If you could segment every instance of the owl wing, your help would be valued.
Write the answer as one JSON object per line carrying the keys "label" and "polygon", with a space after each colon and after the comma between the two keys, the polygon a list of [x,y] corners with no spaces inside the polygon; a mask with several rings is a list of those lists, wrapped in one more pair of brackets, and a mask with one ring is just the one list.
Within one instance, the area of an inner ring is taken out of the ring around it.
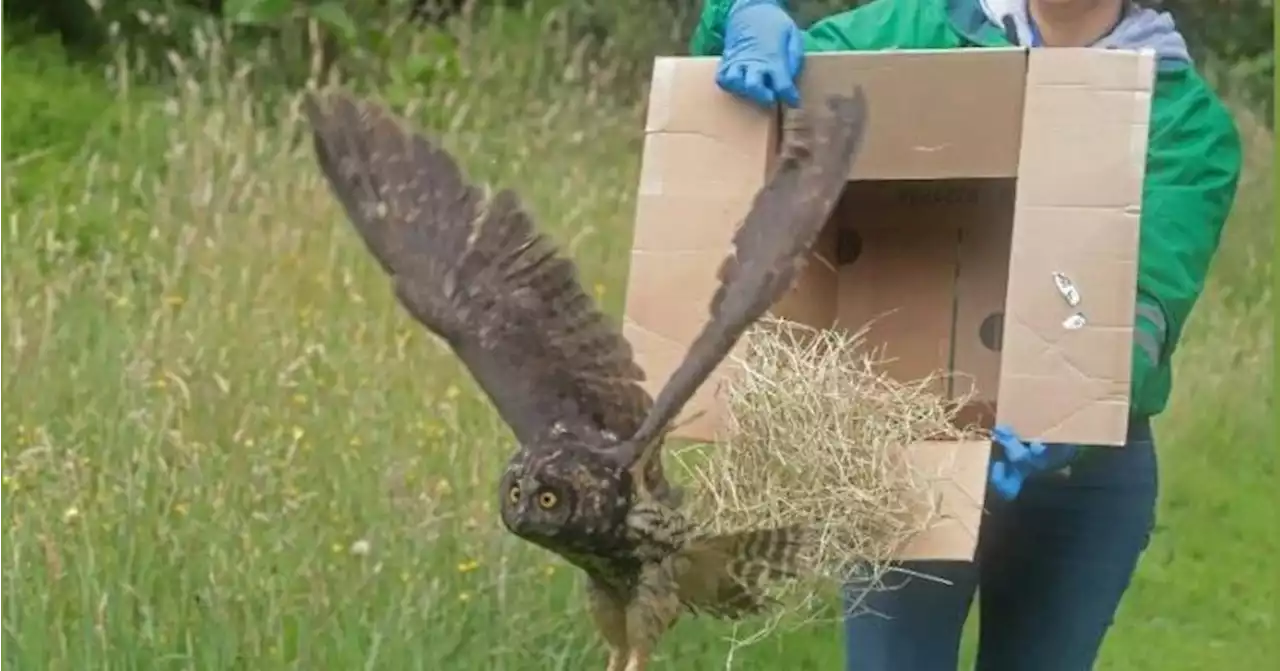
{"label": "owl wing", "polygon": [[308,95],[304,111],[313,129],[313,145],[321,171],[372,255],[391,278],[398,301],[419,322],[449,343],[522,444],[527,444],[559,422],[580,426],[582,422],[626,436],[635,431],[652,401],[640,384],[644,372],[634,363],[629,343],[610,325],[581,288],[572,262],[558,255],[551,242],[539,232],[514,193],[504,189],[491,198],[467,180],[451,154],[424,137],[409,131],[383,108],[336,93],[324,100]]}
{"label": "owl wing", "polygon": [[732,349],[746,328],[762,316],[791,286],[844,187],[865,130],[866,100],[860,86],[849,96],[833,96],[826,101],[829,112],[812,125],[802,118],[766,185],[756,195],[746,217],[733,238],[734,249],[718,269],[719,288],[710,302],[710,317],[659,394],[637,433],[627,444],[637,469],[654,460],[667,427],[700,385]]}
{"label": "owl wing", "polygon": [[758,613],[771,605],[766,586],[772,581],[798,577],[804,569],[801,553],[811,539],[802,528],[795,525],[775,528],[756,529],[713,535],[695,539],[677,553],[676,579],[680,601],[690,609],[726,619],[734,619]]}

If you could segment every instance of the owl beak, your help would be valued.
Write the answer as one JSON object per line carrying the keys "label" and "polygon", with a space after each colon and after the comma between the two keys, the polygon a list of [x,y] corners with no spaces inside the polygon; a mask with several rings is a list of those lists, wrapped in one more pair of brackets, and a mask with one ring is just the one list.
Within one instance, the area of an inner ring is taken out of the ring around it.
{"label": "owl beak", "polygon": [[527,515],[527,507],[521,506],[516,509],[516,518],[511,524],[511,530],[518,535],[526,533],[528,530]]}

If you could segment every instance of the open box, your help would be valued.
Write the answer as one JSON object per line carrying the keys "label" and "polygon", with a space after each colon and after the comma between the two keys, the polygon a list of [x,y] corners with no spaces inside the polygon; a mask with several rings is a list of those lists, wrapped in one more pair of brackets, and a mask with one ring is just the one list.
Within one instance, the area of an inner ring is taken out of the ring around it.
{"label": "open box", "polygon": [[[1121,446],[1127,430],[1140,209],[1155,58],[1150,52],[1005,48],[810,54],[799,86],[811,114],[824,114],[823,97],[862,85],[868,100],[868,126],[847,187],[795,288],[773,307],[773,314],[817,327],[866,329],[866,344],[888,356],[887,373],[905,381],[943,372],[939,392],[971,396],[962,418],[989,428],[996,421],[1009,424],[1030,440]],[[713,83],[717,57],[664,57],[656,60],[651,87],[623,330],[654,394],[670,375],[705,321],[719,263],[778,152],[782,115],[734,98]],[[935,442],[912,446],[912,458],[937,473],[944,519],[906,551],[903,558],[972,559],[984,500],[990,444]],[[672,437],[713,442],[723,419],[715,387],[733,365],[726,361],[690,401]]]}

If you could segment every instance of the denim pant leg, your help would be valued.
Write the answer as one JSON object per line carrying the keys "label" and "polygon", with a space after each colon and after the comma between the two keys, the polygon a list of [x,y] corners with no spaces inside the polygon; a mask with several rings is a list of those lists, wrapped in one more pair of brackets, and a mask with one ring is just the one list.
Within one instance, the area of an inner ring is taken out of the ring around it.
{"label": "denim pant leg", "polygon": [[1149,422],[1141,421],[1131,426],[1127,445],[1122,448],[1101,447],[1072,466],[1068,475],[1046,474],[1027,481],[1019,498],[1012,502],[991,501],[992,514],[983,524],[979,593],[981,634],[977,668],[981,671],[1089,671],[1154,526],[1157,480],[1156,458]]}
{"label": "denim pant leg", "polygon": [[[958,648],[978,577],[977,566],[966,562],[919,561],[904,563],[904,568],[927,577],[894,572],[884,577],[885,589],[867,593],[846,586],[846,610],[854,598],[862,598],[856,614],[844,620],[845,650],[845,670],[850,671],[956,671],[958,660]],[[933,577],[945,579],[948,583],[940,582]]]}

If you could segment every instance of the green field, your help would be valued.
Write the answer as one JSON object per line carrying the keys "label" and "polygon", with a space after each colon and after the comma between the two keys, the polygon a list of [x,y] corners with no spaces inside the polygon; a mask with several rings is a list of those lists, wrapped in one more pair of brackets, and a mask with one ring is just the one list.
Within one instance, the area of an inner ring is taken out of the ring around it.
{"label": "green field", "polygon": [[[128,85],[128,77],[68,66],[49,45],[7,47],[4,55],[3,194],[3,657],[5,669],[602,669],[604,656],[584,616],[577,575],[563,563],[504,534],[492,508],[494,474],[512,445],[504,427],[453,357],[405,316],[317,174],[292,97],[259,107],[236,71],[194,66],[170,89]],[[1247,174],[1213,274],[1178,355],[1177,396],[1158,424],[1162,493],[1158,530],[1098,668],[1166,671],[1267,668],[1280,657],[1275,523],[1276,439],[1272,434],[1273,137],[1242,111],[1239,126],[1249,146]],[[622,310],[643,108],[608,95],[620,85],[608,71],[564,63],[570,49],[536,48],[496,28],[473,34],[464,55],[425,63],[434,84],[399,89],[423,125],[443,130],[474,176],[518,188],[540,221],[578,260],[583,281],[615,316]],[[736,646],[753,628],[686,618],[662,644],[655,669],[837,669],[841,660],[838,628],[827,622]]]}

